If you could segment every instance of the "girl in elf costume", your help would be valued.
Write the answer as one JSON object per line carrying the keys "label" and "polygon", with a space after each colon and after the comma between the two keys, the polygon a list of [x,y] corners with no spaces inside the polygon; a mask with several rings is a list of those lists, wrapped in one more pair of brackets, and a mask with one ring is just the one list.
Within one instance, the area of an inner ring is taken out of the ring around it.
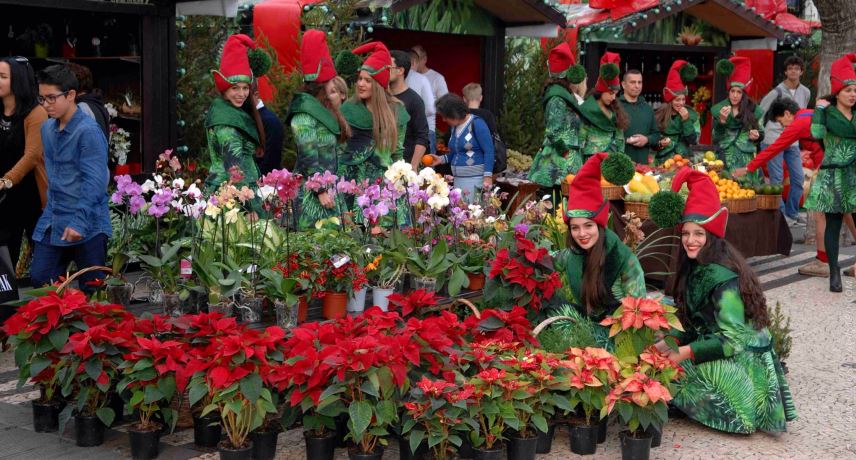
{"label": "girl in elf costume", "polygon": [[646,297],[644,273],[636,256],[607,225],[609,214],[609,203],[603,197],[601,191],[601,175],[613,184],[626,184],[633,178],[634,166],[632,160],[624,154],[607,154],[602,152],[594,155],[585,163],[570,185],[570,191],[564,220],[569,229],[567,238],[568,248],[559,252],[554,259],[554,267],[564,275],[563,283],[569,288],[570,298],[566,299],[574,308],[561,308],[556,314],[573,317],[579,322],[581,317],[587,319],[599,346],[608,346],[608,329],[597,324],[619,306],[621,299],[628,296]]}
{"label": "girl in elf costume", "polygon": [[624,153],[625,141],[623,131],[629,124],[629,120],[617,98],[620,87],[619,72],[620,56],[615,53],[607,52],[601,57],[599,77],[592,92],[579,107],[583,122],[580,132],[580,147],[585,161],[597,152],[616,153]]}
{"label": "girl in elf costume", "polygon": [[393,163],[403,158],[403,143],[409,116],[403,104],[392,96],[387,90],[392,62],[389,51],[382,42],[372,42],[354,49],[352,53],[359,54],[370,53],[361,66],[356,84],[356,95],[343,104],[341,110],[352,131],[352,137],[348,140],[346,152],[341,159],[339,169],[341,176],[361,182],[367,180],[372,183],[381,178],[388,167]]}
{"label": "girl in elf costume", "polygon": [[580,151],[580,135],[581,121],[578,109],[580,102],[578,98],[572,91],[572,85],[578,85],[584,81],[586,77],[584,68],[576,63],[568,42],[564,42],[551,50],[548,59],[549,78],[545,87],[543,101],[545,108],[545,134],[541,149],[535,156],[528,176],[529,180],[549,189],[553,189],[554,194],[568,173],[576,173],[582,166],[582,155]]}
{"label": "girl in elf costume", "polygon": [[[271,63],[270,57],[255,44],[251,38],[243,34],[235,34],[228,37],[224,47],[219,70],[212,70],[216,87],[222,95],[213,100],[206,117],[205,125],[207,132],[207,146],[211,162],[208,176],[205,182],[206,188],[210,191],[216,190],[223,182],[230,180],[230,168],[237,167],[240,171],[241,179],[233,182],[237,187],[246,186],[255,189],[259,178],[259,171],[253,158],[264,154],[264,135],[263,126],[250,88],[255,78],[265,74]],[[252,206],[256,211],[261,210],[255,200]]]}
{"label": "girl in elf costume", "polygon": [[[728,98],[713,106],[712,111],[714,122],[712,139],[724,157],[725,168],[729,171],[744,167],[754,158],[757,148],[763,137],[763,131],[758,128],[763,116],[763,110],[750,99],[747,93],[748,89],[752,82],[751,73],[751,64],[748,58],[740,56],[735,56],[725,60],[720,60],[716,67],[717,72],[727,77],[729,90]],[[757,173],[752,173],[757,178],[761,178]]]}
{"label": "girl in elf costume", "polygon": [[[786,422],[796,419],[796,412],[781,365],[772,348],[772,338],[766,327],[769,322],[764,294],[756,275],[739,253],[724,238],[728,213],[721,205],[716,187],[706,174],[684,167],[674,178],[671,191],[661,191],[653,197],[649,206],[652,220],[663,228],[680,224],[681,239],[678,268],[669,288],[685,332],[673,331],[672,337],[658,343],[657,348],[682,365],[687,375],[678,384],[672,403],[689,417],[709,427],[726,432],[748,434],[760,430],[770,432],[786,431]],[[676,193],[686,182],[689,192],[686,202]],[[667,345],[673,336],[678,346],[676,351]]]}
{"label": "girl in elf costume", "polygon": [[[338,172],[338,147],[350,138],[351,130],[338,108],[341,99],[333,81],[337,74],[326,41],[326,33],[316,30],[309,30],[304,33],[301,45],[301,61],[304,83],[303,90],[295,95],[291,103],[287,120],[291,127],[297,149],[295,171],[305,178],[327,171],[334,173]],[[330,194],[323,190],[317,191],[308,190],[304,187],[297,201],[298,226],[300,230],[312,229],[317,221],[340,215],[344,210],[344,205],[338,195]]]}
{"label": "girl in elf costume", "polygon": [[856,121],[853,108],[856,103],[856,72],[853,67],[856,62],[856,53],[850,53],[838,59],[831,64],[830,75],[832,94],[817,101],[811,125],[811,134],[816,139],[822,139],[825,150],[825,155],[805,203],[807,209],[825,213],[826,223],[824,238],[830,272],[830,292],[843,292],[838,262],[839,244],[839,236],[844,214],[856,214]]}
{"label": "girl in elf costume", "polygon": [[676,60],[672,65],[669,71],[663,93],[664,104],[655,111],[655,118],[661,137],[656,150],[654,164],[661,165],[669,158],[677,154],[688,157],[692,154],[690,146],[697,143],[701,132],[699,119],[699,115],[687,104],[688,90],[686,84],[694,80],[697,75],[696,67],[682,60]]}

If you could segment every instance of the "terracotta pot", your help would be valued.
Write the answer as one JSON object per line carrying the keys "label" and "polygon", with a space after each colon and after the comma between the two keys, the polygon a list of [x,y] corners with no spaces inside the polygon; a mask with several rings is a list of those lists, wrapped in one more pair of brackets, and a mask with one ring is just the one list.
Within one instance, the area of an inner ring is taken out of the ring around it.
{"label": "terracotta pot", "polygon": [[476,274],[467,273],[467,278],[468,276],[469,282],[468,289],[474,291],[483,289],[485,284],[485,279],[486,277],[484,273],[480,273]]}
{"label": "terracotta pot", "polygon": [[346,308],[348,301],[348,297],[347,293],[337,292],[325,292],[322,305],[322,314],[325,319],[336,319],[344,317],[346,313]]}
{"label": "terracotta pot", "polygon": [[305,294],[298,297],[298,311],[297,320],[298,324],[306,321],[308,316],[308,295]]}

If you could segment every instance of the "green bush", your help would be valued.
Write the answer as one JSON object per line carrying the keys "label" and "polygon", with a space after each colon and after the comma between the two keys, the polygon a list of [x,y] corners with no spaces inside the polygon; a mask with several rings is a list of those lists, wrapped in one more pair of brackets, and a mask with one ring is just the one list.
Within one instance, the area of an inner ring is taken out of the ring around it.
{"label": "green bush", "polygon": [[770,309],[768,306],[768,313],[770,322],[768,329],[772,337],[772,342],[773,348],[779,359],[783,361],[789,356],[792,346],[792,341],[790,323],[790,319],[782,310],[780,302],[776,302],[775,308]]}
{"label": "green bush", "polygon": [[544,116],[541,95],[547,76],[546,60],[548,53],[542,48],[539,39],[520,37],[506,38],[505,87],[503,105],[499,121],[499,127],[507,147],[532,156],[540,149],[544,133]]}

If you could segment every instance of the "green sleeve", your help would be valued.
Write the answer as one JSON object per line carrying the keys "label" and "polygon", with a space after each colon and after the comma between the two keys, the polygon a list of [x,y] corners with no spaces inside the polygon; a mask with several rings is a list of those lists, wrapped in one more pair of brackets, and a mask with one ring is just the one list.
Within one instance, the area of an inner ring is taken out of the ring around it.
{"label": "green sleeve", "polygon": [[329,154],[336,155],[335,151],[322,153],[320,140],[317,134],[317,126],[314,119],[309,114],[298,113],[292,118],[290,123],[299,158],[297,164],[301,165],[297,172],[308,178],[310,176],[316,173],[323,173],[322,164],[322,155]]}
{"label": "green sleeve", "polygon": [[[615,297],[619,300],[624,297],[646,297],[647,292],[644,273],[638,260],[635,256],[631,256],[628,260],[618,279],[614,282],[621,285],[619,291],[622,295]],[[613,286],[613,293],[615,294],[619,286]]]}
{"label": "green sleeve", "polygon": [[625,150],[626,142],[625,144],[624,130],[616,129],[615,133],[614,131],[612,153],[619,153],[624,154]]}
{"label": "green sleeve", "polygon": [[823,139],[826,135],[827,131],[826,124],[826,112],[827,108],[816,108],[813,113],[811,124],[811,132],[812,136],[816,139]]}
{"label": "green sleeve", "polygon": [[661,136],[656,121],[653,110],[650,113],[649,121],[649,125],[647,131],[646,137],[648,138],[647,146],[650,147],[656,146],[660,140]]}
{"label": "green sleeve", "polygon": [[[573,123],[567,125],[568,113],[571,110],[561,98],[553,97],[548,100],[545,109],[545,136],[548,142],[554,147],[557,152],[564,153],[568,151],[579,147],[579,140],[573,131]],[[577,116],[572,111],[570,116]]]}
{"label": "green sleeve", "polygon": [[694,112],[690,112],[690,117],[686,120],[682,120],[681,125],[681,135],[685,142],[689,144],[694,144],[697,142],[701,132],[700,122],[698,114]]}
{"label": "green sleeve", "polygon": [[714,118],[713,123],[712,140],[714,144],[718,144],[719,142],[723,141],[728,134],[728,118],[725,123],[720,122],[719,116],[717,113]]}
{"label": "green sleeve", "polygon": [[229,175],[228,170],[233,166],[242,167],[243,146],[240,133],[233,127],[226,125],[218,125],[211,127],[208,131],[209,152],[211,163],[209,169],[210,175],[207,181],[209,186],[216,188],[229,179]]}
{"label": "green sleeve", "polygon": [[746,329],[744,304],[740,295],[736,278],[721,285],[714,289],[712,303],[715,309],[714,315],[717,329],[705,334],[689,344],[696,364],[715,360],[730,357],[740,350],[744,341],[739,339],[738,335]]}
{"label": "green sleeve", "polygon": [[584,153],[586,146],[589,134],[590,126],[588,122],[581,122],[579,130],[579,139],[578,146],[580,151]]}

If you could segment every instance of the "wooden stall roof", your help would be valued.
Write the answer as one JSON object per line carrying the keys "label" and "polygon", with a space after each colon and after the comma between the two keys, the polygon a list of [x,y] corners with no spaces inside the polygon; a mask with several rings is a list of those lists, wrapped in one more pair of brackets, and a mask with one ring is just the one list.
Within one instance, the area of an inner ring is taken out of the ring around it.
{"label": "wooden stall roof", "polygon": [[[511,26],[542,24],[548,23],[564,26],[566,22],[565,14],[540,0],[475,0],[476,5],[492,14],[505,24]],[[392,12],[398,12],[420,4],[425,3],[430,0],[388,0],[388,6]]]}

